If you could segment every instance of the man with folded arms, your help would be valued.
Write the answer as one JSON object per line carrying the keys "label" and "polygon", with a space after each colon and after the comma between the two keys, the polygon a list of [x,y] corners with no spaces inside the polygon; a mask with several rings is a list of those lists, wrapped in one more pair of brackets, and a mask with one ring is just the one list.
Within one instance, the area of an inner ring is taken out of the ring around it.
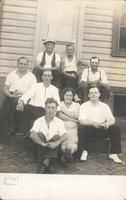
{"label": "man with folded arms", "polygon": [[88,153],[88,149],[87,142],[88,138],[107,138],[107,136],[110,140],[110,151],[109,158],[113,160],[116,163],[120,163],[122,162],[119,158],[117,154],[121,153],[121,141],[120,130],[115,124],[115,119],[109,107],[106,103],[99,101],[100,96],[100,92],[98,88],[99,87],[93,87],[89,88],[88,93],[89,101],[86,102],[82,104],[80,108],[79,119],[79,147],[82,151],[82,154],[80,158],[81,161],[86,161],[87,159]]}
{"label": "man with folded arms", "polygon": [[41,164],[39,171],[39,173],[50,173],[51,168],[52,160],[57,158],[58,152],[62,144],[65,140],[67,135],[66,134],[66,130],[63,121],[55,116],[57,112],[57,108],[58,104],[56,100],[53,98],[48,98],[45,103],[45,112],[46,110],[45,116],[41,117],[35,121],[33,126],[31,130],[30,131],[30,137],[38,146],[39,149],[40,147],[41,152],[38,159]]}

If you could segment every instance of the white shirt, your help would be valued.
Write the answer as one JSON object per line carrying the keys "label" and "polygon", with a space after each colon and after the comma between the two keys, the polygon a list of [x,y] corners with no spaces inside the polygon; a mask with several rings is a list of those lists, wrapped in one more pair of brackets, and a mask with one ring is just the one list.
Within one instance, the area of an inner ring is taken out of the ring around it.
{"label": "white shirt", "polygon": [[5,83],[5,85],[9,87],[9,91],[15,92],[13,91],[18,90],[19,90],[24,93],[32,87],[30,86],[32,86],[37,82],[35,76],[29,71],[21,77],[19,77],[19,76],[16,72],[18,71],[16,70],[14,71],[9,73],[7,76]]}
{"label": "white shirt", "polygon": [[99,101],[100,102],[96,105],[94,105],[89,101],[84,103],[80,106],[79,121],[83,120],[91,122],[97,122],[102,123],[106,121],[106,120],[110,122],[110,124],[114,124],[115,123],[115,119],[108,105],[104,103]]}
{"label": "white shirt", "polygon": [[[50,55],[49,56],[46,52],[45,57],[45,66],[42,68],[48,68],[52,67],[51,64],[54,53],[53,53]],[[45,52],[41,52],[37,55],[36,60],[36,65],[40,65],[40,64],[42,60],[43,54]],[[55,54],[55,60],[56,65],[57,67],[57,63],[59,67],[59,63],[61,62],[61,60],[60,56],[56,53]]]}
{"label": "white shirt", "polygon": [[81,81],[86,81],[84,82],[91,81],[96,81],[101,80],[101,82],[107,84],[107,77],[105,71],[103,69],[99,69],[98,67],[98,72],[97,70],[94,74],[91,69],[92,68],[88,68],[84,69],[84,70],[81,77]]}
{"label": "white shirt", "polygon": [[28,100],[30,100],[29,103],[31,105],[40,107],[45,108],[45,102],[47,98],[53,98],[58,102],[56,103],[60,104],[60,101],[58,89],[54,86],[50,84],[50,86],[46,88],[42,82],[41,83],[37,83],[28,91],[19,99],[20,100],[18,101],[23,100],[24,104],[27,104]]}
{"label": "white shirt", "polygon": [[46,121],[45,116],[38,118],[34,123],[32,129],[29,131],[31,132],[33,131],[37,133],[41,133],[44,134],[44,135],[48,141],[49,140],[54,136],[57,135],[62,136],[65,132],[66,134],[66,130],[64,124],[62,120],[56,117],[54,117],[54,118],[50,123],[48,128],[48,126]]}
{"label": "white shirt", "polygon": [[71,61],[68,60],[67,56],[65,56],[64,63],[64,72],[69,71],[69,72],[72,71],[77,72],[77,68],[75,55]]}

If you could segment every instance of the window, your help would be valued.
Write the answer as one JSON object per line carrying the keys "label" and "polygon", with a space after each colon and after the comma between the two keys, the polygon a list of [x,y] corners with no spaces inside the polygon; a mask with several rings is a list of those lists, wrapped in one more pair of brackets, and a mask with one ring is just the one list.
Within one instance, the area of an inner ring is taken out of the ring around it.
{"label": "window", "polygon": [[112,56],[115,56],[126,57],[126,3],[121,4],[123,5],[118,6],[115,10],[114,15],[113,30],[112,47]]}

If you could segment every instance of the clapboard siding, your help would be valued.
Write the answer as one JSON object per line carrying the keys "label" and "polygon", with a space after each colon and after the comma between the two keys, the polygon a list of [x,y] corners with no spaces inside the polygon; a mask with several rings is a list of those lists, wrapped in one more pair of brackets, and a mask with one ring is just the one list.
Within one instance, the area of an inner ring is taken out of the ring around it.
{"label": "clapboard siding", "polygon": [[15,19],[19,21],[24,21],[22,22],[26,21],[29,22],[27,21],[36,22],[36,15],[23,14],[23,15],[20,13],[16,13],[8,12],[4,11],[3,15],[3,19]]}
{"label": "clapboard siding", "polygon": [[126,58],[116,57],[112,57],[111,55],[112,41],[113,19],[114,13],[114,7],[122,2],[122,1],[117,0],[115,1],[108,1],[101,3],[103,2],[94,1],[96,2],[90,1],[86,1],[85,10],[84,16],[85,14],[85,16],[83,24],[83,36],[81,52],[81,56],[83,60],[89,63],[89,58],[93,56],[98,56],[101,60],[101,65],[105,70],[107,74],[110,85],[118,87],[126,87]]}
{"label": "clapboard siding", "polygon": [[[18,23],[18,27],[22,27],[33,28],[33,30],[35,26],[35,22],[23,20],[20,20],[20,23]],[[17,26],[17,19],[13,20],[15,19],[3,19],[2,21],[2,25],[7,26],[8,26],[9,23],[9,26]]]}
{"label": "clapboard siding", "polygon": [[17,64],[17,59],[21,56],[27,56],[30,62],[29,65],[31,69],[33,66],[34,43],[35,38],[36,20],[38,1],[36,0],[4,0],[2,18],[1,28],[0,41],[0,76],[6,76],[6,74],[16,68]]}
{"label": "clapboard siding", "polygon": [[18,37],[18,41],[29,41],[33,42],[34,40],[34,35],[23,34],[17,33],[15,33],[11,34],[13,33],[2,32],[0,36],[1,41],[2,43],[2,39],[15,40],[17,40]]}

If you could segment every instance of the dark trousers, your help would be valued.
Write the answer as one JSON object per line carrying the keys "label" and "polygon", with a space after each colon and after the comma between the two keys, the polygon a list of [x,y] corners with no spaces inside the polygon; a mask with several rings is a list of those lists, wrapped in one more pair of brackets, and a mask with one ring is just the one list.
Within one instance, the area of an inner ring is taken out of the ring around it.
{"label": "dark trousers", "polygon": [[88,150],[87,142],[89,138],[109,138],[110,140],[110,154],[119,153],[121,153],[121,138],[120,129],[115,125],[110,126],[108,129],[100,128],[96,128],[92,126],[87,126],[79,125],[79,146],[80,150]]}
{"label": "dark trousers", "polygon": [[[62,73],[61,78],[61,85],[62,89],[69,87],[74,89],[77,94],[78,90],[78,77],[76,72],[66,72],[69,74],[67,75]],[[70,74],[74,74],[74,77],[70,76],[69,75]]]}
{"label": "dark trousers", "polygon": [[19,98],[14,98],[6,97],[5,100],[2,105],[0,111],[0,133],[4,135],[12,134],[16,133],[15,132],[16,127],[19,125],[19,116],[16,110],[16,106]]}
{"label": "dark trousers", "polygon": [[[37,157],[37,161],[40,162],[47,158],[57,158],[59,149],[60,147],[60,145],[54,149],[51,149],[47,147],[44,147],[38,144],[36,144],[37,152],[36,150]],[[48,142],[53,142],[59,139],[61,137],[57,135],[53,136]],[[45,136],[41,133],[40,134],[38,133],[40,137],[41,141],[46,142],[46,140]]]}
{"label": "dark trousers", "polygon": [[22,128],[22,132],[25,134],[27,134],[30,130],[31,129],[33,124],[36,119],[44,115],[45,115],[45,109],[41,107],[34,106],[29,104],[26,104],[24,108],[24,110],[22,114],[23,114],[23,119]]}

